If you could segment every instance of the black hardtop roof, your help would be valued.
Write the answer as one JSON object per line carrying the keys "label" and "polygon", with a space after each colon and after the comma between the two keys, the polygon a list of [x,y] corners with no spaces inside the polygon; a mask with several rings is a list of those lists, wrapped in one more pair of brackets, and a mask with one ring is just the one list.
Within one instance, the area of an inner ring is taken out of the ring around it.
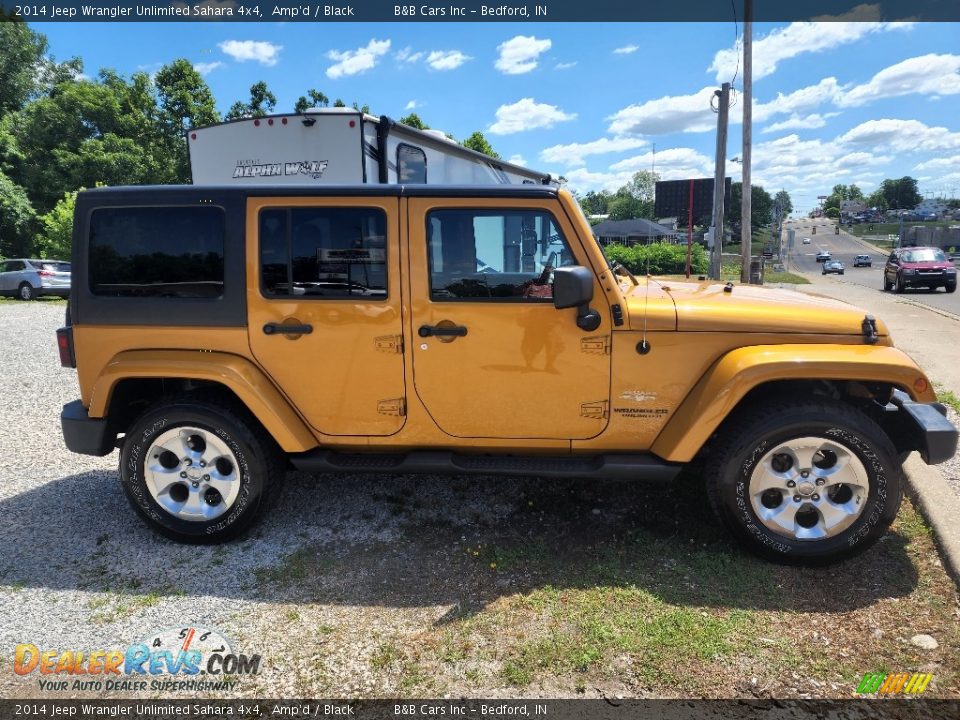
{"label": "black hardtop roof", "polygon": [[157,185],[102,187],[85,190],[80,193],[81,197],[103,201],[110,197],[120,196],[127,202],[141,195],[145,201],[160,199],[164,196],[195,196],[199,198],[216,196],[269,197],[340,197],[344,196],[381,197],[483,197],[500,198],[504,197],[533,198],[557,197],[558,187],[550,185],[523,184],[509,185],[428,185],[364,184],[360,185],[324,185],[314,186],[292,185],[235,185],[213,186],[177,185]]}

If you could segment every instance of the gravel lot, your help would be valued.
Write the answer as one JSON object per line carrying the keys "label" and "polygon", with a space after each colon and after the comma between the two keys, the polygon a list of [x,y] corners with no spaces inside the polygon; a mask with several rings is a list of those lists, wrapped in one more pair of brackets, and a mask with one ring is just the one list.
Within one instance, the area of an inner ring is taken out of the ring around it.
{"label": "gravel lot", "polygon": [[[12,672],[12,648],[18,643],[72,650],[124,648],[167,627],[213,627],[232,639],[234,650],[264,655],[262,674],[242,678],[229,696],[429,696],[849,697],[863,672],[880,668],[934,671],[929,695],[960,697],[956,590],[941,569],[927,530],[907,504],[893,532],[860,561],[822,570],[789,569],[763,563],[741,553],[713,523],[697,483],[662,489],[581,481],[290,475],[280,504],[248,538],[222,547],[182,547],[152,534],[133,514],[116,483],[116,455],[100,459],[69,454],[61,444],[60,405],[78,397],[75,373],[59,367],[53,332],[63,319],[62,302],[0,303],[0,684],[0,697],[33,697],[51,695]],[[924,651],[908,642],[916,632],[933,635],[940,648]],[[68,691],[55,697],[130,696],[127,692]]]}

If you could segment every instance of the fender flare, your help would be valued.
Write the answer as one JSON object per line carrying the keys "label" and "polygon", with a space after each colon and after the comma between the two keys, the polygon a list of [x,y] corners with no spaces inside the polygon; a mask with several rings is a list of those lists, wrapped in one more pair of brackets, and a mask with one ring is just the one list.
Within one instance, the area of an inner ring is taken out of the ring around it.
{"label": "fender flare", "polygon": [[781,380],[875,381],[888,383],[908,393],[914,401],[931,402],[937,398],[924,373],[909,356],[894,347],[808,344],[790,344],[742,347],[724,354],[699,380],[658,435],[651,448],[658,457],[674,462],[689,462],[725,419],[749,392],[763,384]]}
{"label": "fender flare", "polygon": [[318,446],[317,440],[287,400],[263,372],[249,360],[229,353],[181,350],[121,351],[109,361],[93,386],[88,412],[90,418],[102,418],[106,416],[114,390],[121,380],[154,378],[165,379],[193,379],[213,382],[230,389],[259,421],[285,452],[304,452]]}

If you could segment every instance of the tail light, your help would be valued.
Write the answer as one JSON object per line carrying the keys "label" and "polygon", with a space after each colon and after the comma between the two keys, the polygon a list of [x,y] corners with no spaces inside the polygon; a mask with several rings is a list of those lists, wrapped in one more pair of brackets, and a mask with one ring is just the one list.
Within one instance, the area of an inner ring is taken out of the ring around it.
{"label": "tail light", "polygon": [[42,277],[49,277],[54,275],[54,272],[46,270],[40,270],[39,272],[38,270],[38,275]]}
{"label": "tail light", "polygon": [[57,339],[57,343],[60,359],[61,367],[76,368],[76,363],[73,342],[73,327],[63,327],[56,331]]}

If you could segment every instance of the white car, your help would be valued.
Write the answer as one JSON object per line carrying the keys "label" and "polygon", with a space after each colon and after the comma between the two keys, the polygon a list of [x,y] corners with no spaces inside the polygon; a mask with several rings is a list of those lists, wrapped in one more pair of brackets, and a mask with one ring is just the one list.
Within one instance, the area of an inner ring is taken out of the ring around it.
{"label": "white car", "polygon": [[802,240],[802,244],[806,245],[811,244],[811,242],[810,238],[803,238]]}
{"label": "white car", "polygon": [[831,260],[832,256],[830,252],[826,251],[819,251],[816,256],[816,262],[820,263],[823,262],[827,262]]}

